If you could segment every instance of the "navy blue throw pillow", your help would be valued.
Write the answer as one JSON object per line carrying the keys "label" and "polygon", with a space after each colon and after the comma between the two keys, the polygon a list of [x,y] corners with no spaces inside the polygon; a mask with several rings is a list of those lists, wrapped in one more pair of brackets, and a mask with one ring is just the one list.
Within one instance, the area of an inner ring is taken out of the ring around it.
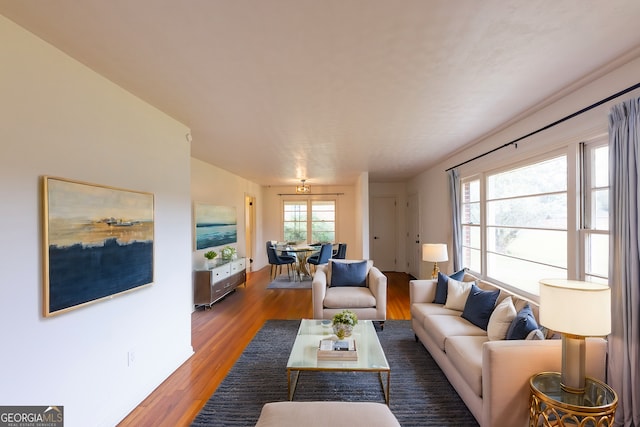
{"label": "navy blue throw pillow", "polygon": [[508,329],[506,337],[507,340],[516,340],[525,339],[530,332],[539,328],[531,308],[528,303],[524,308],[519,311]]}
{"label": "navy blue throw pillow", "polygon": [[333,262],[331,268],[331,287],[343,287],[347,286],[356,287],[366,287],[367,260],[351,263]]}
{"label": "navy blue throw pillow", "polygon": [[496,301],[500,292],[499,290],[491,291],[482,290],[473,283],[461,317],[484,330],[487,330],[489,319],[495,307]]}
{"label": "navy blue throw pillow", "polygon": [[464,277],[465,273],[465,269],[463,269],[454,273],[450,276],[444,274],[438,272],[438,281],[436,287],[436,293],[435,298],[433,302],[439,304],[445,304],[446,302],[448,291],[448,282],[449,276],[453,279],[458,281],[462,281]]}

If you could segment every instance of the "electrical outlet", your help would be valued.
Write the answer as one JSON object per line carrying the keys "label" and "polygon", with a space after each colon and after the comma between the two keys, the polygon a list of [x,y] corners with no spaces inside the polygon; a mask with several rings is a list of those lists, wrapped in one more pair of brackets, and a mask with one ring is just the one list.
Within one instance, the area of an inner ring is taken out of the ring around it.
{"label": "electrical outlet", "polygon": [[129,350],[127,354],[127,361],[128,367],[132,367],[134,365],[136,356],[134,351],[133,350]]}

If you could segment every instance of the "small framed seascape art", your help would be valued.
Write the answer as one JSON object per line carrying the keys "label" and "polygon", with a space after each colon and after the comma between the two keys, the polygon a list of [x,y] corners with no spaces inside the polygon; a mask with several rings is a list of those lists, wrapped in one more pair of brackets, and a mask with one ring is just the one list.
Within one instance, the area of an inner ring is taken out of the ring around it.
{"label": "small framed seascape art", "polygon": [[149,285],[153,282],[154,234],[154,194],[134,191],[46,176],[43,179],[43,218],[44,316],[50,316],[64,312]]}
{"label": "small framed seascape art", "polygon": [[237,216],[235,207],[225,206],[219,206],[202,203],[194,203],[195,243],[195,250],[231,244],[237,242]]}

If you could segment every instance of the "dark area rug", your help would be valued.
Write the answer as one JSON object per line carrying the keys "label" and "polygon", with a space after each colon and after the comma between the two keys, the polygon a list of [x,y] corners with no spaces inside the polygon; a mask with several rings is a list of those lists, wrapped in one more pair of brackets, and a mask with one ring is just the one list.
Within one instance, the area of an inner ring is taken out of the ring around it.
{"label": "dark area rug", "polygon": [[[268,402],[287,400],[287,384],[286,365],[300,321],[286,320],[269,320],[264,324],[207,403],[194,420],[191,426],[252,426],[256,423],[263,405]],[[378,335],[391,368],[390,408],[402,426],[465,427],[479,426],[433,359],[420,342],[415,342],[409,321],[386,321],[384,328]],[[295,395],[294,401],[369,401],[384,402],[384,396],[376,373],[301,372]]]}

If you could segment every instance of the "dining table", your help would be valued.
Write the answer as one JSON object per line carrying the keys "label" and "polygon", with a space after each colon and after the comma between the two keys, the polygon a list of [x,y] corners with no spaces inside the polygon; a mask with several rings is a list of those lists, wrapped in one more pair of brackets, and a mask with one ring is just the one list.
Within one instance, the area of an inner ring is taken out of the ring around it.
{"label": "dining table", "polygon": [[277,245],[276,250],[281,254],[295,254],[296,258],[296,263],[295,267],[296,271],[296,276],[302,281],[305,276],[311,277],[312,275],[307,266],[307,259],[315,252],[319,251],[319,247],[305,244],[300,244],[296,245]]}

